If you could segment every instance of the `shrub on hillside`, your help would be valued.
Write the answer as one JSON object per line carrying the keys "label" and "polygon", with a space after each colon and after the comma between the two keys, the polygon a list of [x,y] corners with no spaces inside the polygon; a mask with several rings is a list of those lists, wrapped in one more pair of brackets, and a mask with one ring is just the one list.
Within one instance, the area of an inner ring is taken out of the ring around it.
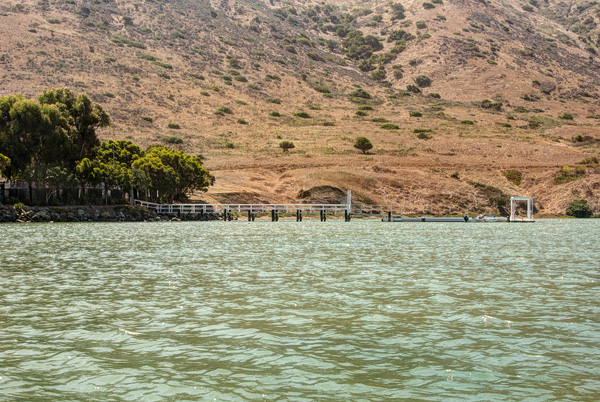
{"label": "shrub on hillside", "polygon": [[354,144],[354,148],[361,150],[365,155],[368,150],[373,149],[373,145],[370,140],[365,137],[361,136],[362,137],[357,137]]}
{"label": "shrub on hillside", "polygon": [[574,201],[570,203],[566,210],[566,215],[575,217],[580,218],[588,218],[592,216],[592,211],[590,207],[585,199],[574,200]]}
{"label": "shrub on hillside", "polygon": [[179,129],[181,128],[179,124],[175,122],[172,122],[168,123],[168,128],[173,129]]}
{"label": "shrub on hillside", "polygon": [[520,171],[516,170],[508,170],[504,175],[508,181],[517,186],[521,185],[522,178],[522,174]]}
{"label": "shrub on hillside", "polygon": [[300,111],[293,114],[297,117],[304,118],[311,118],[311,114],[310,116],[307,112],[301,111]]}
{"label": "shrub on hillside", "polygon": [[355,97],[366,99],[371,99],[371,95],[366,91],[360,88],[359,88],[350,93],[350,96]]}
{"label": "shrub on hillside", "polygon": [[412,117],[422,117],[422,112],[416,111],[410,111],[409,114]]}
{"label": "shrub on hillside", "polygon": [[179,137],[173,136],[166,136],[162,138],[164,142],[170,144],[181,144],[185,141]]}
{"label": "shrub on hillside", "polygon": [[225,106],[218,108],[216,112],[215,110],[215,114],[219,115],[232,114],[233,114],[233,111],[229,108]]}
{"label": "shrub on hillside", "polygon": [[417,85],[422,88],[430,86],[432,81],[431,78],[428,77],[424,75],[418,75],[414,80]]}
{"label": "shrub on hillside", "polygon": [[391,123],[386,123],[380,126],[382,129],[391,130],[395,130],[399,129],[399,126],[395,124]]}

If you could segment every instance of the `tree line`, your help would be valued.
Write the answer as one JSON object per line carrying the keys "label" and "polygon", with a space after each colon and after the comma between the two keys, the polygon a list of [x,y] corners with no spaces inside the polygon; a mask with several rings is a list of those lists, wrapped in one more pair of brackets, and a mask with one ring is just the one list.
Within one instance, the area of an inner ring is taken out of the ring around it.
{"label": "tree line", "polygon": [[97,136],[96,131],[111,125],[110,115],[100,105],[91,101],[87,95],[75,93],[68,89],[54,89],[46,91],[35,100],[18,94],[0,97],[0,175],[9,180],[24,180],[30,183],[42,183],[57,189],[95,186],[102,184],[128,191],[132,189],[158,191],[162,202],[182,201],[194,190],[204,191],[214,183],[214,177],[202,165],[201,159],[178,150],[156,145],[143,149],[130,141],[124,140],[101,142]]}

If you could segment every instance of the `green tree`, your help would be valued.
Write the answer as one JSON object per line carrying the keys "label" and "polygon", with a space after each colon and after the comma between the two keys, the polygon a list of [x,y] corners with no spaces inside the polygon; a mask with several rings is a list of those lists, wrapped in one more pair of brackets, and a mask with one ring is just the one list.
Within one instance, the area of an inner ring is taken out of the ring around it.
{"label": "green tree", "polygon": [[291,149],[295,148],[295,146],[293,142],[289,141],[284,141],[279,144],[279,147],[283,149],[283,152],[288,152],[290,148]]}
{"label": "green tree", "polygon": [[592,210],[585,199],[578,199],[580,200],[575,200],[567,207],[566,212],[567,215],[572,216],[579,218],[588,218],[592,216]]}
{"label": "green tree", "polygon": [[133,173],[134,184],[145,184],[147,189],[156,190],[163,194],[164,201],[182,200],[191,192],[197,190],[206,191],[208,187],[214,183],[214,177],[203,167],[200,159],[178,150],[159,146],[147,150],[146,155],[133,162],[132,166],[137,172]]}
{"label": "green tree", "polygon": [[365,137],[361,136],[362,137],[357,137],[354,144],[354,148],[361,150],[365,155],[368,150],[373,149],[373,145],[370,140]]}
{"label": "green tree", "polygon": [[67,121],[56,107],[48,105],[41,105],[35,101],[27,99],[20,95],[11,95],[7,97],[0,97],[0,151],[11,160],[10,168],[5,172],[8,178],[14,178],[22,176],[26,170],[30,169],[39,164],[50,164],[54,163],[63,164],[65,155],[69,153],[70,145]]}
{"label": "green tree", "polygon": [[47,90],[38,98],[38,102],[43,105],[55,105],[67,120],[69,128],[69,135],[74,147],[74,154],[70,155],[73,165],[77,160],[81,160],[85,157],[93,156],[94,148],[100,144],[96,134],[97,129],[109,126],[111,123],[110,116],[103,109],[101,105],[94,103],[84,94],[78,95],[68,89],[64,88],[60,89]]}
{"label": "green tree", "polygon": [[106,164],[100,162],[96,160],[92,160],[85,158],[76,165],[75,174],[83,190],[87,184],[95,186],[99,184],[104,182],[108,175],[108,170]]}

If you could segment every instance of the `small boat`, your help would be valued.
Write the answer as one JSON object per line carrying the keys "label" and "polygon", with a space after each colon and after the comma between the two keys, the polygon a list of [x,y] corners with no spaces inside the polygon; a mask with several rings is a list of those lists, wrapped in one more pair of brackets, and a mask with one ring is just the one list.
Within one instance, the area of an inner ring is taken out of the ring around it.
{"label": "small boat", "polygon": [[506,222],[509,220],[505,217],[500,217],[493,215],[486,215],[484,216],[482,215],[477,216],[479,217],[473,218],[474,221],[479,222]]}

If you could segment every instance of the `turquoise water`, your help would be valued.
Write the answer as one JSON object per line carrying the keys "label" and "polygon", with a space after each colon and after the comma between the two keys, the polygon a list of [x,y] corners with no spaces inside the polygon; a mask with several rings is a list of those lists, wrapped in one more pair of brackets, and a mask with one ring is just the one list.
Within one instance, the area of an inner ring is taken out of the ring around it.
{"label": "turquoise water", "polygon": [[0,400],[55,401],[594,401],[600,400],[600,220],[543,220],[530,224],[391,223],[354,220],[348,224],[341,221],[270,222],[110,223],[1,225],[0,234]]}

